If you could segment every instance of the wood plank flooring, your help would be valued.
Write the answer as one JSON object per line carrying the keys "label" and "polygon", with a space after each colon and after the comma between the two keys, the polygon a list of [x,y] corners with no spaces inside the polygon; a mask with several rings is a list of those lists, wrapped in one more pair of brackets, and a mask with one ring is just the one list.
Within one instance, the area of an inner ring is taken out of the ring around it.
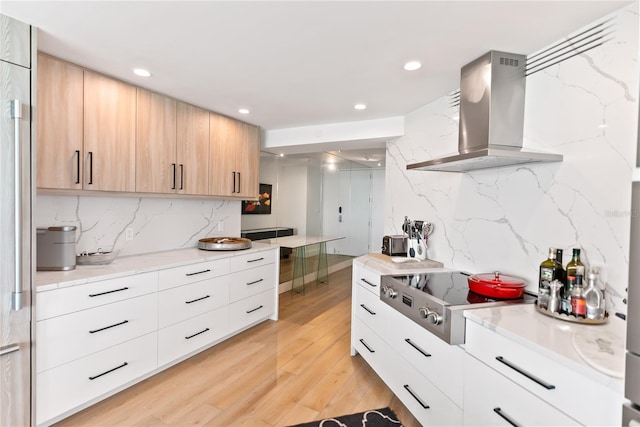
{"label": "wood plank flooring", "polygon": [[350,357],[351,267],[331,274],[329,286],[310,284],[304,296],[287,292],[280,295],[280,321],[267,321],[248,330],[79,413],[60,422],[57,426],[182,426],[193,425],[216,426],[285,426],[387,406],[391,407],[406,427],[420,425],[360,356]]}

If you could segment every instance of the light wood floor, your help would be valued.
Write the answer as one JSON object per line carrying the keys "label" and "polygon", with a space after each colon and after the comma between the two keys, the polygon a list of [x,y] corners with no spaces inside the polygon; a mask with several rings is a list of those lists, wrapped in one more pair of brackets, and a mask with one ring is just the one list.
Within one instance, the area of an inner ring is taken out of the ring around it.
{"label": "light wood floor", "polygon": [[[292,280],[293,268],[295,260],[295,254],[291,253],[287,258],[281,257],[280,260],[280,278],[279,282],[281,283]],[[329,268],[334,265],[355,258],[354,256],[335,254],[327,254],[327,261]],[[306,263],[306,272],[313,272],[317,271],[318,255],[312,255],[307,258]]]}
{"label": "light wood floor", "polygon": [[304,296],[287,292],[280,295],[280,320],[264,322],[61,422],[57,426],[179,426],[194,425],[217,426],[283,426],[388,406],[394,410],[406,427],[420,425],[360,356],[350,357],[351,267],[331,274],[329,286],[311,284]]}

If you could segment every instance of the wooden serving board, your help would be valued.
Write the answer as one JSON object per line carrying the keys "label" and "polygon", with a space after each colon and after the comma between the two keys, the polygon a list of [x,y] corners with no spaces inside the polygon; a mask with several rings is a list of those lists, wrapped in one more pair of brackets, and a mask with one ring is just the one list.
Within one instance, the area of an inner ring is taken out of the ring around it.
{"label": "wooden serving board", "polygon": [[439,268],[443,267],[443,263],[436,261],[427,259],[423,261],[414,261],[398,262],[394,262],[393,259],[402,258],[406,257],[391,257],[387,255],[380,253],[369,253],[368,255],[377,261],[379,261],[391,267],[401,269],[431,268]]}

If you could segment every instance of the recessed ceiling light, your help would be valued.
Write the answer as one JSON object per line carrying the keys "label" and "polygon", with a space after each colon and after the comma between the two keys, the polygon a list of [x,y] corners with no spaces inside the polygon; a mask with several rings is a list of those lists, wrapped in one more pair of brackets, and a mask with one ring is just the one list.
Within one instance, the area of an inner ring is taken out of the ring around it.
{"label": "recessed ceiling light", "polygon": [[381,163],[377,163],[377,166],[380,167],[381,165]]}
{"label": "recessed ceiling light", "polygon": [[423,66],[422,65],[419,61],[410,61],[404,64],[404,69],[408,71],[414,71],[419,69]]}
{"label": "recessed ceiling light", "polygon": [[363,110],[367,108],[365,104],[355,104],[354,107],[354,109],[359,110]]}
{"label": "recessed ceiling light", "polygon": [[242,108],[238,110],[239,113],[244,114],[249,114],[250,112],[251,111],[245,108]]}
{"label": "recessed ceiling light", "polygon": [[279,157],[280,155],[280,157],[284,157],[284,153],[280,153]]}
{"label": "recessed ceiling light", "polygon": [[134,74],[135,74],[142,77],[150,77],[151,75],[151,74],[148,70],[140,68],[136,68],[133,70]]}

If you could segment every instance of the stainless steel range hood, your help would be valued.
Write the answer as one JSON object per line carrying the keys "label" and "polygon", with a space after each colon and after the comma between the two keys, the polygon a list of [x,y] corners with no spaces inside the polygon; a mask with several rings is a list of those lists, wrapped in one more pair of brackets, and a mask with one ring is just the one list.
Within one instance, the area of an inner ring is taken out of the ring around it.
{"label": "stainless steel range hood", "polygon": [[461,172],[536,162],[562,162],[562,155],[542,152],[530,151],[522,149],[523,134],[526,56],[496,51],[491,51],[462,68],[460,87],[459,152],[445,157],[407,165],[407,169],[456,172]]}

